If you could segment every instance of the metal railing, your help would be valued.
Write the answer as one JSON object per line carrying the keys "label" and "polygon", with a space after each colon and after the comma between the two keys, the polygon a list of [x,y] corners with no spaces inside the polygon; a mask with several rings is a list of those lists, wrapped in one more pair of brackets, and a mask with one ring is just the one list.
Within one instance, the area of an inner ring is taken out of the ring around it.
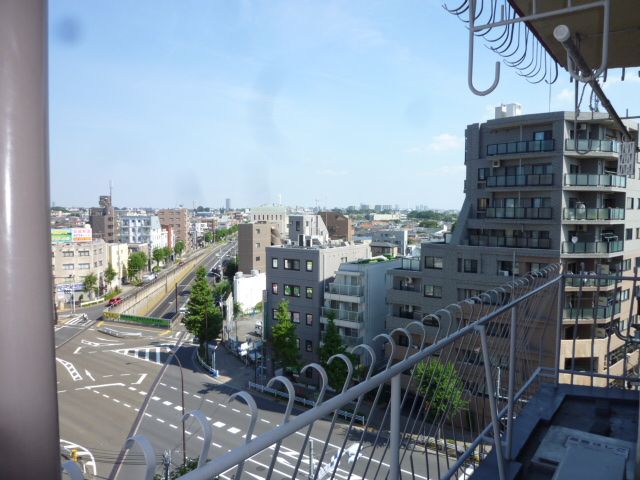
{"label": "metal railing", "polygon": [[328,285],[327,292],[333,294],[345,295],[352,296],[363,296],[363,287],[360,285],[347,285],[332,283]]}
{"label": "metal railing", "polygon": [[487,145],[487,156],[490,156],[506,154],[531,153],[542,152],[552,152],[555,148],[555,142],[552,138],[547,140],[516,141],[514,142],[491,144]]}
{"label": "metal railing", "polygon": [[552,186],[554,181],[554,176],[550,173],[548,174],[532,174],[510,175],[500,175],[488,176],[486,180],[487,182],[486,187],[515,187],[538,186]]}
{"label": "metal railing", "polygon": [[401,265],[399,268],[403,270],[420,271],[420,258],[407,258],[405,257],[401,259]]}
{"label": "metal railing", "polygon": [[551,249],[551,240],[543,238],[534,238],[516,237],[500,236],[478,235],[469,235],[469,245],[474,246],[500,247],[519,248],[526,248],[547,249]]}
{"label": "metal railing", "polygon": [[[374,339],[374,345],[358,345],[350,350],[368,359],[357,372],[347,355],[334,355],[327,363],[340,362],[346,366],[342,385],[333,385],[337,395],[327,399],[328,376],[322,366],[312,363],[301,370],[315,370],[321,382],[314,400],[300,398],[289,379],[281,376],[271,379],[267,385],[251,384],[251,389],[267,391],[288,401],[281,424],[256,436],[251,434],[259,413],[249,393],[239,391],[230,398],[242,398],[250,407],[250,426],[246,435],[246,443],[208,461],[209,421],[202,422],[204,442],[198,469],[179,477],[183,480],[202,480],[214,478],[290,478],[331,479],[467,478],[488,456],[494,457],[498,478],[506,479],[512,450],[514,422],[543,385],[563,383],[616,388],[616,381],[625,384],[636,377],[631,372],[637,365],[638,347],[630,343],[632,324],[610,320],[608,328],[590,328],[589,316],[563,319],[564,290],[566,282],[582,284],[583,275],[560,275],[559,266],[552,265],[483,294],[449,306]],[[637,268],[633,277],[595,275],[595,280],[633,281],[633,292],[637,284]],[[583,351],[591,345],[591,361],[576,360],[576,347]],[[291,409],[295,401],[313,408],[291,417]],[[380,350],[386,345],[383,369],[374,375]],[[137,435],[126,444],[143,443],[154,452],[150,443]],[[155,455],[149,455],[149,472],[154,473]],[[583,292],[580,286],[579,302],[595,292]],[[566,328],[573,328],[573,336],[567,335]],[[634,311],[632,295],[629,311]],[[427,319],[432,327],[425,329]]]}
{"label": "metal railing", "polygon": [[620,153],[620,142],[613,140],[603,140],[581,139],[577,139],[577,149],[575,140],[567,139],[565,142],[565,149],[569,151],[592,152],[605,152]]}
{"label": "metal railing", "polygon": [[621,208],[563,208],[563,220],[625,220],[625,209]]}
{"label": "metal railing", "polygon": [[342,309],[338,309],[327,307],[321,307],[321,316],[326,317],[330,314],[335,315],[335,320],[341,320],[361,323],[363,320],[363,312],[359,312],[346,310]]}
{"label": "metal railing", "polygon": [[548,207],[487,207],[485,214],[485,218],[506,219],[552,219],[552,208]]}
{"label": "metal railing", "polygon": [[613,187],[626,188],[626,177],[617,175],[601,174],[565,174],[565,186],[578,186],[601,187]]}
{"label": "metal railing", "polygon": [[620,240],[614,240],[616,241],[594,242],[563,242],[562,247],[562,253],[569,254],[603,254],[620,252],[624,250],[624,241]]}
{"label": "metal railing", "polygon": [[611,316],[619,314],[621,310],[619,302],[615,305],[607,306],[563,308],[563,317],[566,319],[572,319],[577,317],[583,319],[598,319],[605,320],[611,317]]}

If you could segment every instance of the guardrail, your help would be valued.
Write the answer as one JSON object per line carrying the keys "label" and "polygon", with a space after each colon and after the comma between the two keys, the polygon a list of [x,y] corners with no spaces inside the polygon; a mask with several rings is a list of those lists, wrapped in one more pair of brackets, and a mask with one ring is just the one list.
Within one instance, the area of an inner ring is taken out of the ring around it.
{"label": "guardrail", "polygon": [[132,315],[115,312],[104,311],[103,318],[106,321],[113,321],[113,322],[148,326],[160,328],[171,328],[171,321],[166,319],[150,317]]}

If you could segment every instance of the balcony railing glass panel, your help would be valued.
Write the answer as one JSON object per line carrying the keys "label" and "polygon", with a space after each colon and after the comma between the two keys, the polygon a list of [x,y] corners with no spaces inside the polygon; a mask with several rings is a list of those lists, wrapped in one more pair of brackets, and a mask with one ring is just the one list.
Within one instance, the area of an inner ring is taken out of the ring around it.
{"label": "balcony railing glass panel", "polygon": [[621,208],[563,208],[563,220],[625,220],[625,209]]}

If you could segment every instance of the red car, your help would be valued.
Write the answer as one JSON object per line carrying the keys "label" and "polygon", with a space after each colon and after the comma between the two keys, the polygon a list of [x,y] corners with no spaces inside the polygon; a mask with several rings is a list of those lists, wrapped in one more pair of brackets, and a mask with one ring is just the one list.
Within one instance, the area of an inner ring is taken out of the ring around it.
{"label": "red car", "polygon": [[108,301],[108,305],[109,307],[113,306],[118,305],[123,302],[121,297],[114,297]]}

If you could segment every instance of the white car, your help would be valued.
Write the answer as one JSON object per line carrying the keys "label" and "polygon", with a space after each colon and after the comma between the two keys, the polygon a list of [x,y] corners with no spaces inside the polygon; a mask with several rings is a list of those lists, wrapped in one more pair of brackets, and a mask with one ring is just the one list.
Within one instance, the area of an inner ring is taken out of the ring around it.
{"label": "white car", "polygon": [[188,310],[187,304],[183,304],[179,309],[179,313],[186,314]]}

